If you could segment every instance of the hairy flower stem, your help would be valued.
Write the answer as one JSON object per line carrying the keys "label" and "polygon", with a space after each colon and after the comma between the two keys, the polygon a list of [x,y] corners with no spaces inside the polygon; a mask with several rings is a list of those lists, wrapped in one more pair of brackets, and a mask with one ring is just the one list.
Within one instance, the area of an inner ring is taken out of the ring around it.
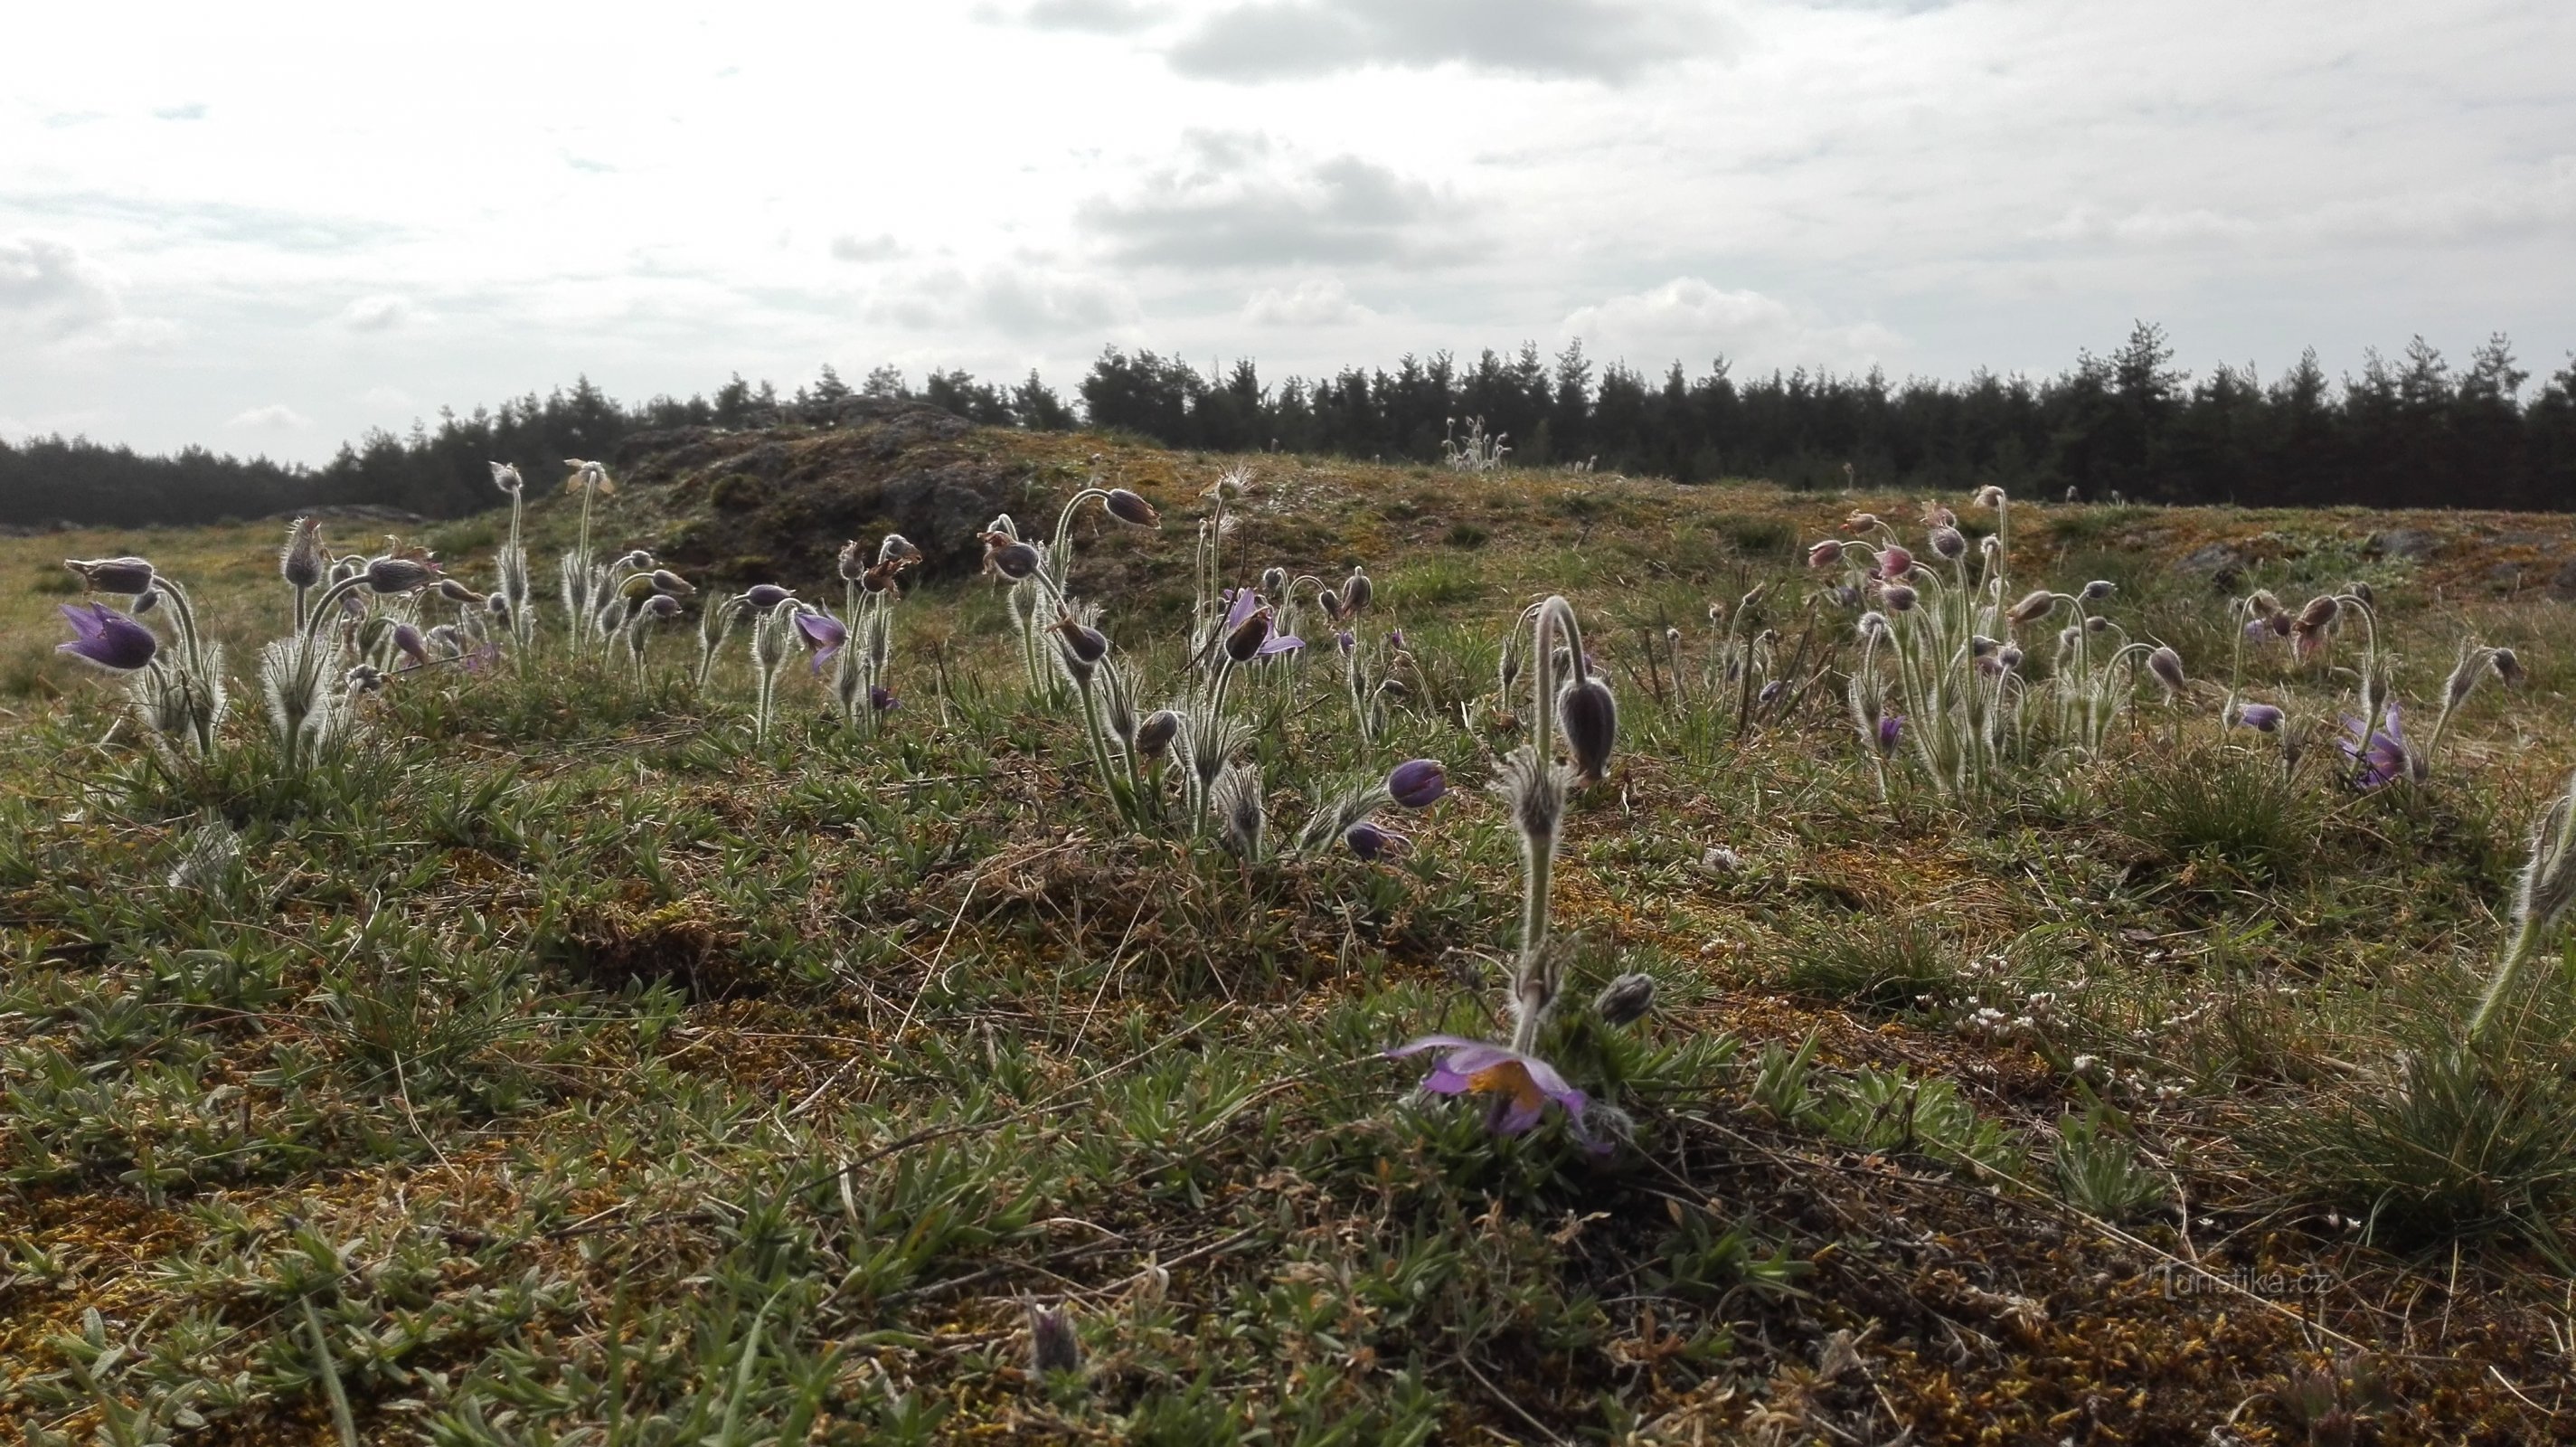
{"label": "hairy flower stem", "polygon": [[2520,920],[2514,936],[2501,956],[2487,986],[2467,1023],[2466,1034],[2472,1043],[2479,1041],[2492,1023],[2498,1006],[2511,992],[2542,933],[2542,922],[2527,915]]}
{"label": "hairy flower stem", "polygon": [[1516,809],[1523,835],[1524,880],[1521,945],[1513,979],[1514,1029],[1511,1048],[1525,1052],[1532,1049],[1551,1002],[1545,956],[1548,939],[1550,898],[1562,803],[1555,762],[1556,644],[1559,631],[1564,635],[1572,666],[1579,671],[1584,667],[1581,631],[1569,604],[1554,596],[1538,605],[1533,623],[1534,644],[1531,767],[1525,786],[1551,798],[1541,807]]}

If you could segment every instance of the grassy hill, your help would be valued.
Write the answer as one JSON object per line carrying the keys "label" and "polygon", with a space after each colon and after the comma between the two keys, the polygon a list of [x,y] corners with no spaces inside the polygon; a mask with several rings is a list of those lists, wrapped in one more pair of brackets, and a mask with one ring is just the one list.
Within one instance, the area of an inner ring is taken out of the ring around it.
{"label": "grassy hill", "polygon": [[[645,546],[699,590],[643,657],[568,641],[552,560],[576,535],[577,498],[533,502],[537,646],[395,672],[308,766],[283,767],[252,668],[291,617],[272,525],[0,539],[0,1428],[33,1441],[628,1443],[803,1441],[2528,1441],[2575,1436],[2576,974],[2553,931],[2475,1046],[2455,1042],[2506,940],[2529,831],[2576,764],[2567,518],[2009,505],[2011,593],[2109,582],[2101,634],[2173,647],[2189,676],[2169,697],[2138,653],[2105,678],[2091,735],[2050,693],[2072,601],[2018,630],[2020,712],[1964,787],[1936,782],[1920,704],[1883,756],[1849,717],[1860,613],[1886,594],[1805,551],[1885,517],[1925,564],[1915,619],[1960,599],[1909,498],[1165,452],[1102,436],[1027,436],[900,411],[840,427],[661,434],[633,445],[592,525],[603,554]],[[1207,697],[1190,657],[1198,520],[1234,468],[1222,579],[1369,571],[1363,657],[1404,634],[1385,726],[1363,731],[1308,586],[1304,662],[1242,669],[1227,697],[1269,826],[1251,858],[1183,816],[1180,770],[1096,757],[1078,704],[1034,698],[1015,624],[971,532],[1005,509],[1034,537],[1091,477],[1150,499],[1159,530],[1078,513],[1070,574],[1145,708]],[[1429,1060],[1380,1054],[1422,1034],[1497,1037],[1522,935],[1522,842],[1491,782],[1532,731],[1531,658],[1497,686],[1515,616],[1548,593],[1569,598],[1619,710],[1611,769],[1567,803],[1552,890],[1558,1001],[1536,1043],[1597,1109],[1498,1135],[1484,1099],[1420,1095]],[[209,756],[153,744],[108,680],[51,652],[80,584],[57,561],[128,552],[182,581],[233,677],[234,708]],[[894,528],[926,554],[893,614],[889,713],[854,727],[792,656],[760,738],[747,621],[697,684],[697,610],[765,580],[839,610],[834,553]],[[2420,754],[2465,638],[2514,650],[2522,677],[2470,689],[2416,778],[2359,789],[2333,739],[2370,631]],[[1412,847],[1370,860],[1306,820],[1411,758],[1440,760],[1451,788],[1426,810],[1375,807]],[[2332,637],[2236,644],[2252,590],[2351,598]],[[488,590],[505,510],[408,538]],[[2288,713],[2282,733],[2227,725],[2231,682]],[[1591,1002],[1630,972],[1655,984],[1641,1020]],[[1031,1343],[1060,1319],[1079,1366],[1038,1372]],[[1953,497],[1970,567],[2000,515]],[[366,605],[429,627],[455,607],[396,596]],[[327,525],[334,549],[375,555],[385,541]]]}

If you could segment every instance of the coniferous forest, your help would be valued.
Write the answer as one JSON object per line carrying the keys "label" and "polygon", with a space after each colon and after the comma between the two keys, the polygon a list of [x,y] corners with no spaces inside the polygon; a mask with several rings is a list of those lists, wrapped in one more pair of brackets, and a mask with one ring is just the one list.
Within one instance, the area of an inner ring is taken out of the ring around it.
{"label": "coniferous forest", "polygon": [[962,371],[933,371],[916,388],[900,370],[880,366],[854,388],[830,368],[791,394],[735,376],[712,395],[621,404],[590,382],[360,438],[318,469],[239,459],[195,447],[161,457],[59,436],[0,445],[0,523],[194,523],[322,505],[375,504],[441,517],[493,506],[484,463],[613,456],[631,436],[674,427],[824,420],[861,395],[919,400],[987,424],[1042,430],[1117,428],[1172,447],[1435,461],[1473,417],[1501,439],[1512,466],[1580,466],[1694,482],[1764,477],[1798,489],[1860,484],[1954,490],[1995,482],[2020,495],[2283,506],[2368,505],[2565,510],[2576,506],[2576,357],[2540,378],[2496,335],[2459,364],[2418,338],[2393,357],[2372,351],[2357,374],[2329,377],[2311,353],[2275,375],[2225,365],[2198,375],[2178,369],[2162,329],[2141,323],[2121,346],[2043,380],[1982,372],[1960,381],[1804,370],[1739,377],[1722,358],[1695,376],[1677,361],[1659,376],[1587,357],[1578,341],[1548,357],[1534,343],[1465,360],[1445,351],[1321,377],[1266,381],[1250,359],[1208,376],[1173,355],[1106,348],[1068,400],[1033,373],[1021,384],[988,384]]}

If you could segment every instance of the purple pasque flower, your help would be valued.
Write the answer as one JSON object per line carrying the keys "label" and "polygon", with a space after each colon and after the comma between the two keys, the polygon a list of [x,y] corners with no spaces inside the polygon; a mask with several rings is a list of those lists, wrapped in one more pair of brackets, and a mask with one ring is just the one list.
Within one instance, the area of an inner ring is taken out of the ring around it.
{"label": "purple pasque flower", "polygon": [[848,630],[839,620],[824,612],[808,609],[795,614],[794,625],[812,655],[810,668],[818,675],[824,663],[833,658],[848,640]]}
{"label": "purple pasque flower", "polygon": [[1362,819],[1349,826],[1343,834],[1344,843],[1361,859],[1371,861],[1401,853],[1410,847],[1408,838],[1369,819]]}
{"label": "purple pasque flower", "polygon": [[1400,806],[1415,810],[1428,808],[1446,793],[1445,766],[1436,759],[1417,758],[1398,765],[1390,773],[1386,781],[1387,794]]}
{"label": "purple pasque flower", "polygon": [[1882,754],[1891,756],[1896,752],[1901,736],[1906,716],[1889,712],[1881,717],[1876,728],[1877,742]]}
{"label": "purple pasque flower", "polygon": [[1584,1092],[1574,1088],[1547,1062],[1497,1043],[1450,1035],[1426,1035],[1384,1052],[1386,1058],[1399,1059],[1434,1050],[1444,1051],[1420,1086],[1425,1093],[1454,1096],[1479,1095],[1491,1097],[1488,1126],[1496,1135],[1521,1135],[1538,1125],[1550,1101],[1564,1110],[1575,1138],[1588,1144],[1593,1142],[1584,1122],[1590,1103]]}
{"label": "purple pasque flower", "polygon": [[152,664],[160,644],[153,631],[105,605],[96,603],[60,605],[60,611],[75,632],[75,639],[57,645],[57,652],[67,653],[95,665],[115,672],[134,672]]}
{"label": "purple pasque flower", "polygon": [[761,583],[750,586],[741,596],[741,601],[754,610],[764,612],[785,602],[793,596],[790,590],[773,583]]}
{"label": "purple pasque flower", "polygon": [[871,685],[868,691],[868,699],[871,709],[878,713],[888,713],[899,707],[899,699],[892,691],[880,685]]}
{"label": "purple pasque flower", "polygon": [[65,567],[81,577],[84,586],[91,591],[130,596],[144,594],[153,590],[156,578],[154,565],[146,559],[128,555],[113,558],[88,560],[66,560]]}
{"label": "purple pasque flower", "polygon": [[410,660],[413,667],[425,666],[430,662],[425,635],[414,625],[406,622],[396,624],[392,632],[392,643],[397,650]]}
{"label": "purple pasque flower", "polygon": [[1355,650],[1357,641],[1355,634],[1347,629],[1337,630],[1335,637],[1335,646],[1338,653],[1346,658]]}
{"label": "purple pasque flower", "polygon": [[2238,726],[2251,728],[2268,734],[2278,732],[2285,719],[2284,710],[2274,705],[2256,702],[2238,704],[2233,722]]}
{"label": "purple pasque flower", "polygon": [[2420,778],[2422,763],[2402,734],[2400,706],[2393,699],[2385,708],[2381,728],[2371,731],[2361,719],[2347,715],[2342,721],[2348,737],[2337,744],[2356,765],[2355,787],[2365,790],[2374,789],[2400,778]]}

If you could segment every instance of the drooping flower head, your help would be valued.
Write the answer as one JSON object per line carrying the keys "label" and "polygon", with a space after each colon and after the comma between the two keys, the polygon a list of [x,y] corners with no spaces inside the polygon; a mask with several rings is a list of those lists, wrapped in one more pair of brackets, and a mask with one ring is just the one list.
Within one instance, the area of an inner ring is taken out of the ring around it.
{"label": "drooping flower head", "polygon": [[1436,759],[1418,758],[1400,764],[1390,772],[1386,782],[1388,794],[1401,807],[1416,810],[1427,808],[1444,796],[1447,788],[1444,765]]}
{"label": "drooping flower head", "polygon": [[114,672],[134,672],[151,664],[158,652],[158,638],[151,630],[105,605],[94,603],[61,605],[60,611],[75,633],[74,639],[57,645],[57,650]]}
{"label": "drooping flower head", "polygon": [[1892,583],[1900,582],[1910,575],[1914,565],[1913,558],[1909,550],[1899,545],[1892,544],[1880,550],[1876,571],[1877,577]]}
{"label": "drooping flower head", "polygon": [[414,667],[424,666],[430,661],[425,637],[415,625],[407,622],[397,622],[394,627],[391,635],[393,646],[408,659]]}
{"label": "drooping flower head", "polygon": [[693,595],[696,590],[693,585],[676,573],[666,569],[655,569],[647,575],[652,589],[657,593],[678,598],[685,598]]}
{"label": "drooping flower head", "polygon": [[2264,733],[2277,733],[2285,720],[2284,711],[2275,705],[2256,702],[2248,702],[2237,705],[2233,722],[2237,726],[2251,728]]}
{"label": "drooping flower head", "polygon": [[81,577],[84,587],[90,591],[127,596],[139,595],[152,591],[155,581],[155,566],[147,560],[132,555],[113,558],[90,560],[65,560],[65,567]]}
{"label": "drooping flower head", "polygon": [[2184,688],[2186,681],[2184,666],[2178,653],[2172,647],[2159,645],[2148,654],[2147,665],[2150,672],[2164,688],[2168,696],[2176,695]]}
{"label": "drooping flower head", "polygon": [[1344,831],[1343,842],[1361,859],[1371,861],[1405,852],[1409,847],[1409,841],[1404,835],[1385,828],[1371,819],[1363,819],[1353,823]]}
{"label": "drooping flower head", "polygon": [[1120,521],[1136,526],[1153,527],[1159,525],[1159,513],[1148,500],[1131,490],[1122,487],[1109,489],[1105,502],[1105,509]]}
{"label": "drooping flower head", "polygon": [[1906,715],[1895,713],[1888,713],[1881,716],[1876,726],[1877,742],[1882,754],[1891,756],[1897,751]]}
{"label": "drooping flower head", "polygon": [[2036,622],[2045,618],[2054,610],[2058,596],[2046,588],[2032,590],[2008,610],[2007,616],[2010,621],[2017,624]]}
{"label": "drooping flower head", "polygon": [[899,700],[893,692],[881,685],[872,685],[868,691],[868,699],[871,709],[880,714],[890,712],[899,707]]}
{"label": "drooping flower head", "polygon": [[1553,1066],[1538,1058],[1492,1042],[1451,1035],[1424,1036],[1384,1052],[1389,1059],[1402,1059],[1433,1050],[1443,1052],[1419,1088],[1428,1094],[1488,1097],[1491,1103],[1487,1124],[1496,1135],[1522,1135],[1538,1125],[1551,1102],[1563,1111],[1577,1140],[1592,1142],[1585,1122],[1590,1103],[1585,1093],[1571,1086]]}
{"label": "drooping flower head", "polygon": [[765,612],[790,600],[793,596],[790,590],[772,583],[762,583],[750,586],[741,596],[741,601],[755,611]]}
{"label": "drooping flower head", "polygon": [[848,640],[848,629],[837,619],[819,610],[805,609],[798,612],[794,618],[795,629],[811,654],[811,669],[818,675],[824,663],[835,656]]}
{"label": "drooping flower head", "polygon": [[1946,560],[1956,560],[1964,555],[1967,545],[1964,535],[1954,526],[1947,524],[1934,526],[1929,535],[1929,542],[1935,554]]}
{"label": "drooping flower head", "polygon": [[2402,734],[2400,706],[2394,700],[2387,704],[2380,727],[2373,731],[2359,718],[2347,716],[2342,720],[2347,736],[2337,744],[2356,767],[2355,786],[2368,791],[2402,778],[2420,778],[2420,760]]}
{"label": "drooping flower head", "polygon": [[438,575],[434,566],[422,560],[394,555],[388,555],[369,560],[363,573],[370,590],[382,596],[410,592],[435,581]]}
{"label": "drooping flower head", "polygon": [[[1808,550],[1806,559],[1808,567],[1819,569],[1828,568],[1839,562],[1843,554],[1845,544],[1835,539],[1826,539],[1813,544]],[[1712,604],[1712,610],[1719,606]],[[1712,612],[1712,621],[1716,621]]]}
{"label": "drooping flower head", "polygon": [[1181,716],[1175,711],[1164,709],[1149,714],[1138,727],[1134,743],[1138,754],[1148,760],[1162,757],[1177,736],[1182,722]]}
{"label": "drooping flower head", "polygon": [[1614,1026],[1624,1026],[1644,1017],[1652,1007],[1656,986],[1652,975],[1633,972],[1618,976],[1597,995],[1594,1004],[1595,1012],[1604,1023]]}
{"label": "drooping flower head", "polygon": [[1568,685],[1557,697],[1557,720],[1576,771],[1576,783],[1595,784],[1606,778],[1616,738],[1617,715],[1615,700],[1606,685],[1596,678],[1586,676]]}
{"label": "drooping flower head", "polygon": [[1342,591],[1343,607],[1349,615],[1355,616],[1368,609],[1373,597],[1373,584],[1369,577],[1359,565],[1355,563]]}
{"label": "drooping flower head", "polygon": [[980,537],[986,548],[984,563],[985,570],[1015,582],[1027,579],[1038,572],[1043,557],[1035,546],[996,532],[987,532]]}

